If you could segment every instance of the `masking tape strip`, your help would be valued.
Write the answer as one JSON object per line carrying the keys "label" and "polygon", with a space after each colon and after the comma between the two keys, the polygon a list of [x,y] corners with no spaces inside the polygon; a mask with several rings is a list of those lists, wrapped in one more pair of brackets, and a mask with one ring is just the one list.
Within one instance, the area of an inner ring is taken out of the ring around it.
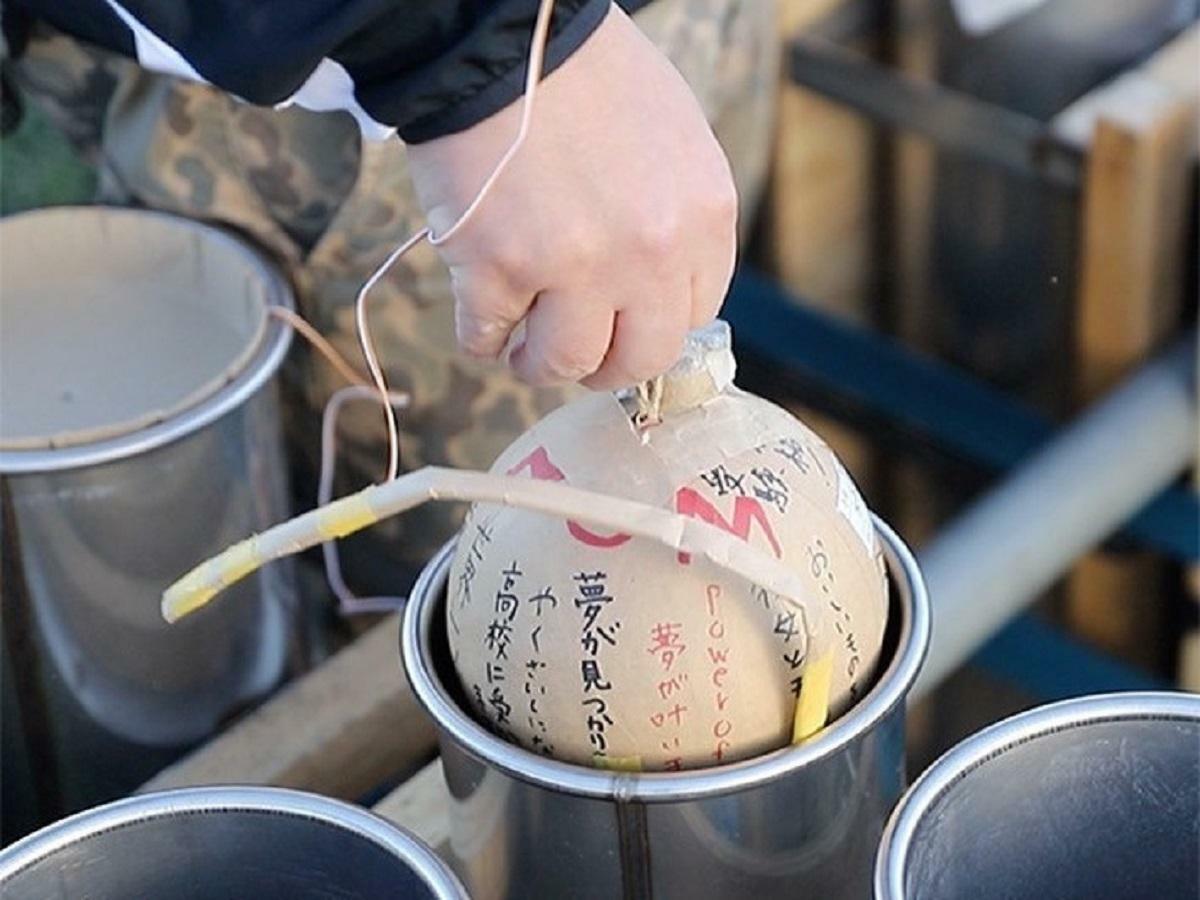
{"label": "masking tape strip", "polygon": [[316,528],[324,539],[333,540],[346,536],[378,521],[378,516],[364,495],[366,491],[362,491],[338,500],[319,510],[316,521]]}
{"label": "masking tape strip", "polygon": [[237,543],[221,554],[200,565],[168,590],[164,596],[163,613],[168,622],[174,622],[208,603],[216,594],[255,571],[264,562],[258,544],[259,539],[255,536]]}
{"label": "masking tape strip", "polygon": [[833,652],[827,652],[809,664],[805,671],[796,708],[793,733],[793,743],[800,743],[820,731],[827,722],[833,669]]}
{"label": "masking tape strip", "polygon": [[190,573],[170,588],[169,596],[163,596],[162,613],[167,622],[172,623],[205,605],[218,593],[219,589],[210,579],[208,563]]}
{"label": "masking tape strip", "polygon": [[[321,542],[336,539],[428,501],[463,500],[508,505],[567,517],[659,541],[677,550],[701,555],[805,608],[812,634],[820,632],[811,619],[824,611],[810,599],[811,591],[798,575],[778,561],[708,523],[636,501],[604,496],[563,484],[427,466],[389,482],[372,487],[271,528],[251,540],[253,551],[239,546],[198,567],[163,593],[162,614],[170,623],[211,599],[217,590],[229,583],[226,576],[293,554]],[[223,558],[232,553],[233,563]]]}
{"label": "masking tape strip", "polygon": [[257,537],[253,537],[234,546],[217,558],[223,564],[218,574],[222,588],[235,583],[255,571],[263,562],[257,543]]}
{"label": "masking tape strip", "polygon": [[693,412],[690,423],[679,423],[671,433],[651,431],[650,448],[674,485],[686,484],[698,478],[700,474],[767,441],[774,432],[773,423],[763,417],[758,409],[728,395],[719,395]]}

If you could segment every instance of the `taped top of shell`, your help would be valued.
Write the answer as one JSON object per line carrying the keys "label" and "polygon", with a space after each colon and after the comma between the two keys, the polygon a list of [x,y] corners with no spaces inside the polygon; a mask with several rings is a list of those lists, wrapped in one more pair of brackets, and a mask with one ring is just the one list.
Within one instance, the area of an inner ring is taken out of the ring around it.
{"label": "taped top of shell", "polygon": [[737,366],[732,349],[731,328],[722,320],[718,319],[703,327],[692,331],[687,335],[681,356],[672,368],[662,375],[617,395],[638,427],[648,427],[661,421],[664,415],[696,407],[726,390],[733,382]]}

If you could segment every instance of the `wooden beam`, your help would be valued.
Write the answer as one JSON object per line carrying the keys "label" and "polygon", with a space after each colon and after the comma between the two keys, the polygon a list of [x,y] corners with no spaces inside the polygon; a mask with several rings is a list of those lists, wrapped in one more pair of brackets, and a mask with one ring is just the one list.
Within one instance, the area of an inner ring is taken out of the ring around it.
{"label": "wooden beam", "polygon": [[[1183,96],[1200,94],[1200,23],[1188,29],[1150,60],[1145,67],[1150,77],[1160,83],[1176,89]],[[1186,630],[1180,641],[1179,664],[1179,687],[1200,693],[1200,628],[1191,628]],[[1189,569],[1187,589],[1195,602],[1200,605],[1200,566]],[[1200,442],[1198,442],[1198,457],[1193,483],[1200,492]],[[1200,126],[1195,129],[1197,144],[1196,156],[1200,156]],[[1200,198],[1193,196],[1192,202],[1197,204]],[[1198,374],[1198,388],[1200,388],[1200,374]],[[1190,302],[1195,302],[1196,298],[1190,298]]]}
{"label": "wooden beam", "polygon": [[398,616],[391,616],[319,667],[296,681],[215,739],[157,775],[141,788],[140,792],[196,785],[230,783],[287,786],[352,800],[428,757],[435,748],[434,727],[415,700],[404,675],[398,648]]}
{"label": "wooden beam", "polygon": [[389,794],[374,807],[375,812],[407,830],[443,855],[450,836],[450,822],[449,813],[450,799],[443,775],[440,759],[435,759]]}
{"label": "wooden beam", "polygon": [[[1113,80],[1074,104],[1057,120],[1055,131],[1088,149],[1082,210],[1080,291],[1077,317],[1078,397],[1082,404],[1097,398],[1150,354],[1179,326],[1189,249],[1186,245],[1192,195],[1189,189],[1197,148],[1200,85],[1193,77],[1190,89],[1174,79],[1180,52],[1196,57],[1200,34],[1195,27],[1175,40],[1146,64]],[[1150,553],[1100,554],[1083,559],[1071,576],[1067,606],[1074,629],[1104,649],[1151,668],[1161,665],[1161,648],[1166,639],[1162,565]]]}
{"label": "wooden beam", "polygon": [[1189,150],[1196,121],[1196,106],[1180,101],[1165,101],[1159,105],[1157,118],[1143,125],[1106,116],[1098,120],[1087,167],[1084,205],[1081,298],[1078,320],[1082,375],[1082,400],[1090,400],[1109,389],[1137,363],[1147,357],[1178,324],[1185,271],[1191,154]]}
{"label": "wooden beam", "polygon": [[[757,251],[762,265],[793,293],[825,311],[865,325],[871,320],[871,232],[870,228],[871,126],[856,112],[792,83],[785,64],[781,69],[770,170],[761,216],[762,234]],[[872,494],[875,457],[870,446],[852,429],[811,410],[793,405],[788,407],[828,442],[869,498]],[[808,30],[848,1],[844,0],[778,0],[778,28],[786,41]]]}
{"label": "wooden beam", "polygon": [[[825,310],[864,323],[869,317],[866,301],[871,279],[869,227],[870,126],[858,113],[790,82],[786,64],[781,72],[780,94],[776,114],[775,138],[763,213],[762,263],[789,288]],[[841,5],[846,0],[781,0],[778,5],[779,27],[786,40],[805,31]]]}

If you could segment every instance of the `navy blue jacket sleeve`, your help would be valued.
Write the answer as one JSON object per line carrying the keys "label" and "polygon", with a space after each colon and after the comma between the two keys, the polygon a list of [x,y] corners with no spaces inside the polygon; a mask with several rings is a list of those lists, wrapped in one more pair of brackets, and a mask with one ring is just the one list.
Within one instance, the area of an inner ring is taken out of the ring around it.
{"label": "navy blue jacket sleeve", "polygon": [[[7,0],[3,3],[6,38],[28,20],[41,19],[70,35],[131,56],[149,68],[203,80],[254,104],[296,103],[310,108],[347,108],[375,137],[394,129],[406,142],[421,142],[466,129],[514,101],[521,93],[538,0],[70,0]],[[556,0],[546,61],[547,73],[560,64],[599,26],[612,0]]]}

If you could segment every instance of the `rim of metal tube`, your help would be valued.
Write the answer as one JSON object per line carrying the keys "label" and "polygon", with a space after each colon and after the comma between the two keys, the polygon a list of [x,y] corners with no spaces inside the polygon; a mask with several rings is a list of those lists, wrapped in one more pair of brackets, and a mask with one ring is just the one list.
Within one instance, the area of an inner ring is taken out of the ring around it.
{"label": "rim of metal tube", "polygon": [[411,688],[421,704],[444,732],[472,756],[518,779],[549,790],[600,799],[654,803],[717,796],[761,785],[833,754],[856,737],[865,734],[903,702],[916,677],[928,647],[931,613],[924,583],[912,553],[885,523],[873,516],[904,617],[894,655],[870,692],[844,715],[803,745],[786,747],[755,758],[719,767],[675,773],[633,773],[602,770],[547,759],[494,736],[463,711],[446,690],[433,665],[428,638],[440,597],[447,582],[454,541],[443,547],[422,573],[410,597],[401,630],[402,659]]}
{"label": "rim of metal tube", "polygon": [[1121,692],[1090,695],[1052,703],[1012,716],[988,727],[963,740],[941,756],[916,780],[894,809],[885,828],[876,856],[874,879],[876,900],[905,900],[904,878],[915,835],[922,821],[954,785],[991,760],[1014,747],[1052,733],[1105,722],[1126,721],[1176,721],[1200,723],[1200,696],[1183,692]]}
{"label": "rim of metal tube", "polygon": [[296,816],[347,831],[378,846],[412,869],[440,900],[468,900],[464,885],[432,850],[408,832],[361,808],[338,800],[298,790],[260,786],[217,786],[176,789],[129,797],[70,816],[26,837],[0,852],[0,886],[33,864],[75,844],[107,831],[176,815],[233,812],[257,812]]}
{"label": "rim of metal tube", "polygon": [[55,448],[17,449],[0,450],[0,475],[45,473],[94,466],[136,456],[188,436],[240,406],[251,397],[276,373],[286,354],[292,339],[292,329],[268,313],[268,306],[279,305],[294,310],[294,300],[286,279],[257,249],[221,228],[168,213],[148,210],[125,210],[132,214],[186,222],[188,227],[202,231],[207,239],[224,244],[243,256],[250,267],[260,275],[264,288],[262,313],[264,324],[240,355],[227,381],[202,398],[163,420],[114,437]]}

